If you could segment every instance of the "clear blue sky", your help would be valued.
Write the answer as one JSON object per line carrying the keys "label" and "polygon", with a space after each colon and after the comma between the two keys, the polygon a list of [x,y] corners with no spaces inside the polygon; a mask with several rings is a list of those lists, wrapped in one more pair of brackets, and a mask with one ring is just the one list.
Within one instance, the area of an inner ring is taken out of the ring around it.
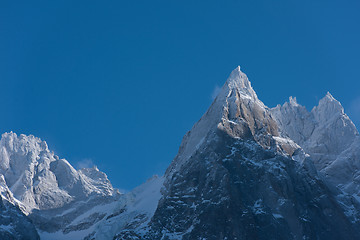
{"label": "clear blue sky", "polygon": [[49,145],[59,156],[67,159],[75,166],[94,163],[103,171],[107,173],[114,186],[128,190],[138,185],[154,174],[162,174],[177,152],[182,137],[202,115],[211,103],[211,95],[215,88],[223,84],[231,71],[239,64],[249,77],[260,98],[269,108],[287,100],[290,95],[298,97],[298,102],[310,109],[329,91],[341,102],[356,124],[360,126],[360,1],[309,1],[284,0],[280,1],[229,1],[0,1],[0,130],[35,135],[47,141]]}

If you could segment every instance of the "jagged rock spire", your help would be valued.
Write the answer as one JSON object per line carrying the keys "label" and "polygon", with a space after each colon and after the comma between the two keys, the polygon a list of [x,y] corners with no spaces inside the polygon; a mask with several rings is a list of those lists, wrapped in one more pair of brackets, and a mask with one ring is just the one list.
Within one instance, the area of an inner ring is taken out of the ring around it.
{"label": "jagged rock spire", "polygon": [[268,145],[271,140],[265,139],[268,133],[277,136],[277,129],[275,121],[271,118],[265,105],[259,100],[246,75],[240,69],[240,65],[233,70],[215,99],[207,111],[202,117],[184,137],[177,156],[170,166],[167,172],[173,172],[186,162],[196,150],[200,148],[203,143],[205,143],[208,136],[219,130],[225,132],[230,136],[236,138],[253,138],[261,144]]}
{"label": "jagged rock spire", "polygon": [[247,75],[241,71],[240,66],[236,67],[231,73],[229,77],[223,86],[219,94],[219,96],[224,97],[228,96],[231,91],[235,91],[236,90],[240,95],[244,95],[244,97],[250,97],[253,99],[257,99],[257,96],[253,88],[252,89],[251,83],[248,79]]}
{"label": "jagged rock spire", "polygon": [[327,120],[331,117],[335,115],[344,115],[344,109],[340,102],[335,99],[330,93],[331,92],[327,92],[326,96],[322,98],[319,102],[318,106],[315,106],[312,111],[318,121],[322,121]]}

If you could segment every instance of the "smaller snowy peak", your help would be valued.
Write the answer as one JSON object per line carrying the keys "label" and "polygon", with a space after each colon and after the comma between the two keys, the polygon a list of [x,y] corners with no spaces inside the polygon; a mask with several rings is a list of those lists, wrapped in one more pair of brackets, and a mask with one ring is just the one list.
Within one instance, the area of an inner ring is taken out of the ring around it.
{"label": "smaller snowy peak", "polygon": [[325,97],[320,100],[318,105],[313,108],[311,112],[307,111],[305,107],[298,104],[290,103],[294,101],[290,97],[290,102],[272,109],[271,108],[272,115],[276,120],[283,136],[287,136],[293,140],[304,149],[306,153],[310,154],[318,170],[320,171],[329,166],[335,161],[337,155],[349,148],[359,135],[355,126],[348,116],[344,113],[344,109],[339,101],[338,101],[328,92]]}
{"label": "smaller snowy peak", "polygon": [[[299,117],[303,118],[307,115],[310,114],[305,107],[298,103],[297,98],[295,97],[290,96],[289,99],[289,101],[285,102],[283,105],[279,104],[275,107],[271,109],[270,110],[272,115],[290,115],[298,115],[295,117]],[[285,116],[280,116],[283,117],[287,117]],[[305,116],[300,116],[303,115]]]}
{"label": "smaller snowy peak", "polygon": [[[103,211],[97,212],[98,206],[115,204],[121,195],[118,190],[113,188],[107,176],[96,167],[77,170],[65,159],[60,158],[50,151],[46,143],[39,138],[33,136],[19,135],[11,132],[3,134],[0,143],[0,198],[5,199],[14,205],[16,204],[27,217],[31,219],[36,227],[39,231],[49,233],[61,231],[65,234],[71,232],[77,233],[79,229],[84,231],[80,234],[86,234],[107,214]],[[87,217],[81,223],[77,223],[75,219],[81,219],[88,213],[93,213]],[[84,239],[77,237],[70,239]],[[57,239],[52,236],[48,239]]]}
{"label": "smaller snowy peak", "polygon": [[[338,132],[338,139],[343,138],[349,140],[354,138],[354,137],[360,135],[356,127],[349,117],[345,114],[344,109],[340,102],[338,101],[328,92],[325,97],[320,100],[318,106],[314,107],[311,112],[313,114],[314,118],[319,124],[319,126],[325,128],[324,131],[327,129],[331,129],[330,133]],[[338,142],[339,147],[345,143]]]}
{"label": "smaller snowy peak", "polygon": [[114,189],[113,188],[107,176],[104,172],[99,171],[99,169],[95,166],[91,168],[83,168],[78,171],[79,173],[82,177],[83,181],[87,181],[89,184],[86,185],[90,187],[89,192],[89,193],[93,192],[102,195],[109,195],[118,194],[118,191]]}
{"label": "smaller snowy peak", "polygon": [[355,126],[347,115],[345,114],[344,109],[340,102],[335,99],[328,91],[326,96],[321,99],[318,105],[313,108],[310,113],[304,106],[297,103],[296,98],[290,97],[288,102],[271,109],[272,114],[277,121],[281,131],[301,145],[306,141],[313,139],[316,135],[323,136],[317,132],[321,129],[321,131],[328,136],[335,134],[336,131],[340,138],[345,136],[351,138],[355,137],[358,133]]}
{"label": "smaller snowy peak", "polygon": [[297,103],[297,98],[295,97],[290,96],[289,99],[289,101],[290,105],[295,106],[299,106],[298,101]]}
{"label": "smaller snowy peak", "polygon": [[95,168],[76,171],[67,160],[61,159],[48,149],[48,146],[45,141],[31,135],[28,136],[23,134],[19,135],[12,132],[9,133],[4,133],[0,141],[0,175],[3,175],[7,185],[16,199],[20,201],[25,207],[27,213],[31,213],[35,209],[41,210],[59,208],[70,202],[84,199],[90,195],[109,196],[116,195],[117,191],[112,186],[106,175]]}
{"label": "smaller snowy peak", "polygon": [[311,115],[304,106],[298,104],[296,97],[289,97],[289,102],[286,102],[282,105],[278,105],[274,108],[270,109],[271,116],[274,118],[277,123],[281,137],[290,139],[297,144],[302,144],[312,133],[314,129],[314,122]]}
{"label": "smaller snowy peak", "polygon": [[326,96],[322,98],[319,102],[318,106],[315,106],[312,110],[317,120],[320,121],[328,119],[330,116],[339,115],[344,115],[344,109],[340,102],[335,99],[328,91],[326,95]]}
{"label": "smaller snowy peak", "polygon": [[295,97],[290,96],[289,99],[289,101],[286,101],[283,105],[279,104],[275,107],[270,109],[270,110],[272,113],[272,115],[277,114],[275,113],[282,114],[279,112],[284,111],[289,112],[297,111],[300,109],[304,108],[305,111],[307,111],[304,106],[300,105],[297,101],[297,98]]}

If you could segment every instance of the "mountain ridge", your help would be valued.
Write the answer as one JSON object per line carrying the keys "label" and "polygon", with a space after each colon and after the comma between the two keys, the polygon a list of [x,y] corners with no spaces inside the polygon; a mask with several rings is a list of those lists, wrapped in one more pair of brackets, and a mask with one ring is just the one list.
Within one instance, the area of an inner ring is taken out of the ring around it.
{"label": "mountain ridge", "polygon": [[[229,239],[358,239],[360,235],[360,143],[359,133],[339,102],[329,93],[310,111],[296,102],[296,98],[290,97],[288,102],[273,108],[267,107],[258,97],[246,75],[239,67],[233,70],[208,110],[184,137],[177,154],[162,177],[152,177],[144,184],[125,194],[120,193],[114,189],[105,174],[94,168],[76,170],[65,159],[61,159],[48,149],[47,143],[33,136],[17,135],[11,132],[3,134],[0,143],[0,179],[2,198],[8,206],[22,212],[16,222],[29,227],[32,234],[29,239],[62,239],[164,239]],[[7,222],[0,234],[10,228]]]}

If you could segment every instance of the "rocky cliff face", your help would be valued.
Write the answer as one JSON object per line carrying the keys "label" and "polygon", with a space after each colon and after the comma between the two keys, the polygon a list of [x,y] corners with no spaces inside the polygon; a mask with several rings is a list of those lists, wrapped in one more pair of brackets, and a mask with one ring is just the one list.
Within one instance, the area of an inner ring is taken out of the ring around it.
{"label": "rocky cliff face", "polygon": [[[12,133],[4,134],[0,142],[0,181],[2,188],[3,211],[0,217],[0,233],[14,239],[54,239],[96,239],[100,240],[115,239],[190,239],[224,240],[252,239],[360,239],[360,183],[360,138],[357,129],[345,113],[340,103],[328,93],[310,113],[292,97],[289,102],[271,109],[259,100],[247,77],[238,67],[233,71],[209,109],[184,137],[178,152],[163,177],[155,177],[127,194],[120,194],[112,187],[105,174],[95,168],[76,170],[64,159],[60,159],[49,150],[45,142],[32,136],[18,135]],[[7,219],[14,219],[11,225]]]}

